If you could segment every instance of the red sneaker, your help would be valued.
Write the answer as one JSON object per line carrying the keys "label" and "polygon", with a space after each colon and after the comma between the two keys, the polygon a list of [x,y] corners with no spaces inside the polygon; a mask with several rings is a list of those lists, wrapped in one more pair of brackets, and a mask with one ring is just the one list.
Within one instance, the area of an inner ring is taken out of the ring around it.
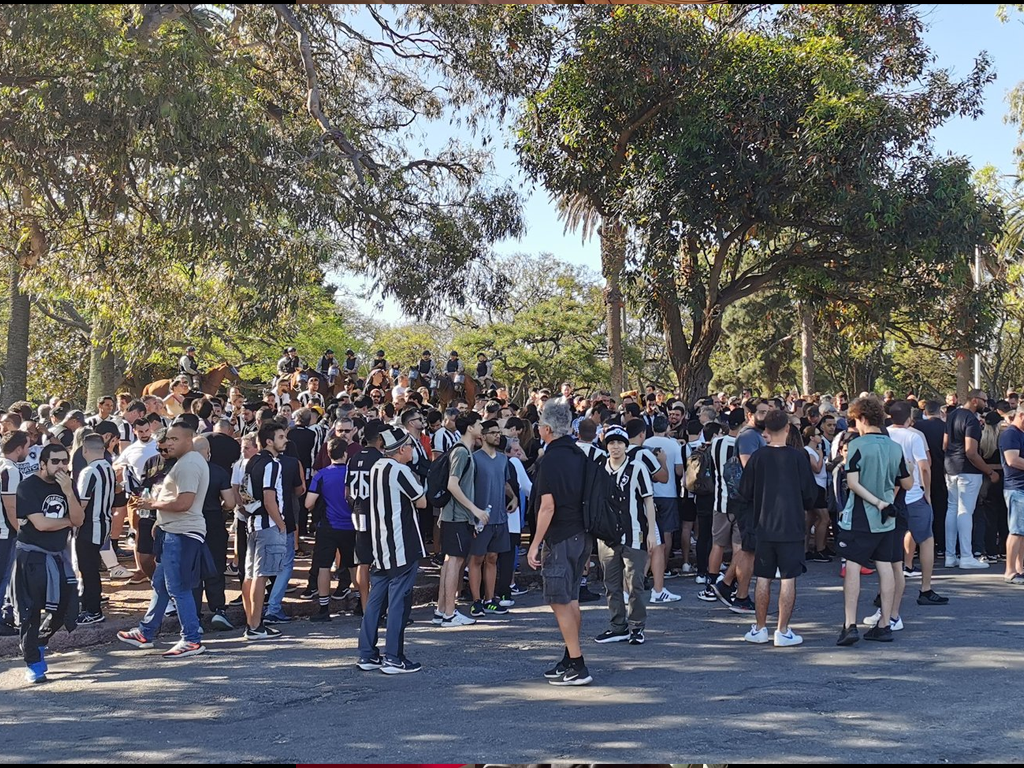
{"label": "red sneaker", "polygon": [[117,639],[125,643],[141,649],[151,649],[155,646],[153,642],[145,637],[138,627],[125,631],[119,631],[117,634]]}

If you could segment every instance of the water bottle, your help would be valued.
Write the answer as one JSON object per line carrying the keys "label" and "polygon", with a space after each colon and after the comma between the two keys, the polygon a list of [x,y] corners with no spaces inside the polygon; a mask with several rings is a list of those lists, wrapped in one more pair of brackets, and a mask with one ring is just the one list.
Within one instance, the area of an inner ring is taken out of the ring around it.
{"label": "water bottle", "polygon": [[[486,524],[477,519],[475,525],[475,530],[477,534],[481,533],[484,529],[485,525]],[[492,505],[488,505],[486,509],[487,515],[489,521],[491,513]]]}

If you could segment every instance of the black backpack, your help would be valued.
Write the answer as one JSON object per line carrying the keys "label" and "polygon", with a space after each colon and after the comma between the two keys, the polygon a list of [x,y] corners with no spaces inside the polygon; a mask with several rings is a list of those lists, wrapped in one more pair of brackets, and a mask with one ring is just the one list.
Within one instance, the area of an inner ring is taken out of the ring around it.
{"label": "black backpack", "polygon": [[699,496],[713,495],[715,491],[715,478],[710,449],[710,444],[704,444],[691,453],[686,462],[685,485],[686,490]]}
{"label": "black backpack", "polygon": [[626,530],[628,511],[627,491],[621,489],[614,477],[607,472],[603,466],[592,460],[578,448],[576,450],[585,458],[582,507],[585,532],[612,546],[620,543]]}
{"label": "black backpack", "polygon": [[446,506],[450,501],[452,497],[451,493],[448,489],[448,479],[451,473],[451,455],[453,451],[460,447],[468,451],[467,447],[460,442],[450,448],[431,463],[426,478],[426,497],[428,506],[438,508]]}

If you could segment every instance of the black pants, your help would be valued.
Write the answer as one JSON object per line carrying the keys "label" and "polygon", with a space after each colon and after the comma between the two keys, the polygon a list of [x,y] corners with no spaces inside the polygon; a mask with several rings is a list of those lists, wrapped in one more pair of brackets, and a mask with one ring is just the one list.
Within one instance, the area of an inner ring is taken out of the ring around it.
{"label": "black pants", "polygon": [[244,583],[245,577],[245,572],[247,545],[247,521],[240,521],[236,519],[236,535],[238,567],[238,576],[240,584]]}
{"label": "black pants", "polygon": [[[294,511],[297,529],[300,537],[306,537],[310,529],[308,527],[308,520],[309,516],[308,511],[305,506],[305,494],[298,497],[298,503]],[[311,480],[307,477],[306,482],[307,488]]]}
{"label": "black pants", "polygon": [[507,551],[498,554],[495,596],[498,600],[511,597],[511,588],[516,550],[521,543],[521,533],[509,533],[511,547]]}
{"label": "black pants", "polygon": [[696,568],[698,573],[707,574],[708,568],[709,557],[712,546],[712,524],[713,516],[699,513],[696,520],[697,532],[696,555]]}
{"label": "black pants", "polygon": [[208,607],[213,611],[221,610],[226,607],[224,571],[226,567],[227,555],[228,535],[224,520],[223,514],[219,511],[215,513],[204,513],[207,531],[205,545],[209,550],[214,564],[216,573],[203,579],[202,584],[193,591],[197,613],[201,617],[202,595],[205,590]]}
{"label": "black pants", "polygon": [[[933,513],[933,536],[936,550],[945,550],[945,522],[948,499],[948,492],[945,485],[945,478],[941,466],[934,472],[931,487],[931,494]],[[955,551],[956,545],[955,541],[953,545]]]}
{"label": "black pants", "polygon": [[82,592],[81,605],[84,612],[96,614],[101,612],[100,545],[94,544],[83,536],[75,536],[74,544],[81,578]]}
{"label": "black pants", "polygon": [[[46,555],[41,553],[18,551],[16,564],[17,600],[19,612],[20,644],[25,664],[34,664],[41,660],[40,647],[46,643],[41,641],[39,636],[43,612],[46,606],[47,576]],[[66,576],[61,562],[59,578],[63,581]]]}

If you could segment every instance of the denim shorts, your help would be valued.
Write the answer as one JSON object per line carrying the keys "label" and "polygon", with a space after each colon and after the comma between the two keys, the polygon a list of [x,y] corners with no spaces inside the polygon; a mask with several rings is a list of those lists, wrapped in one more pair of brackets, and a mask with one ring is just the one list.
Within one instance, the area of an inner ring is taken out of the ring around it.
{"label": "denim shorts", "polygon": [[1004,490],[1004,497],[1008,512],[1008,531],[1010,535],[1019,535],[1024,536],[1024,490]]}

